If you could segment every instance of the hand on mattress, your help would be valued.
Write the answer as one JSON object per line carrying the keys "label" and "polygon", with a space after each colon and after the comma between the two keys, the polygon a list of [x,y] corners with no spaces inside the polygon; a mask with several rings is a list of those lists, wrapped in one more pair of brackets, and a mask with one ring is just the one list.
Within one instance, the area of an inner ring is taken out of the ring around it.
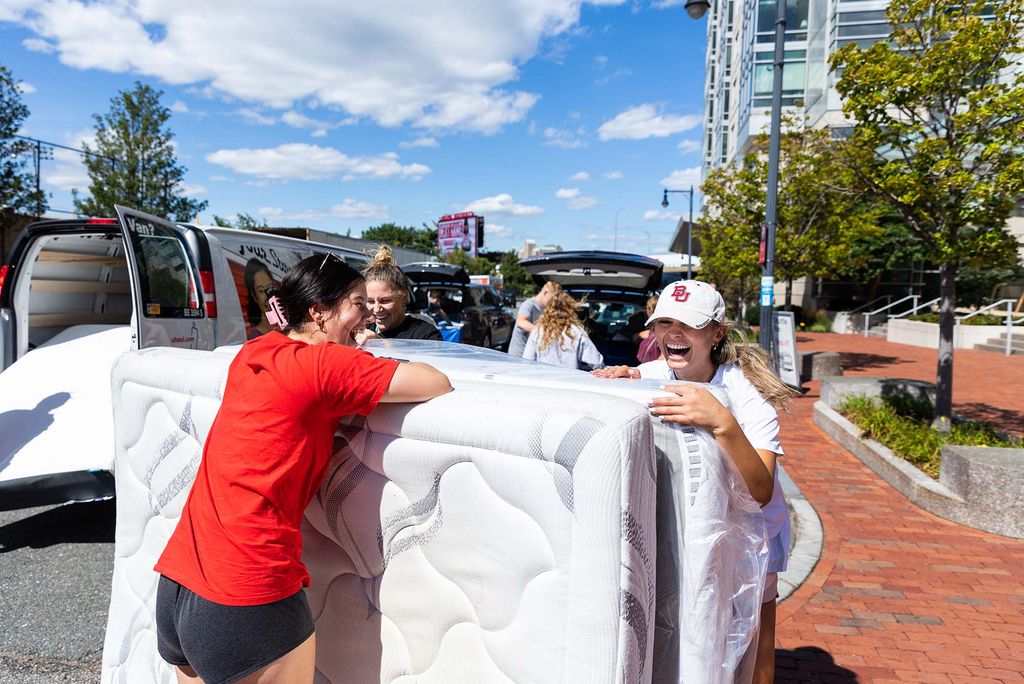
{"label": "hand on mattress", "polygon": [[367,328],[363,328],[353,333],[353,338],[357,347],[361,347],[369,340],[374,339],[378,339],[381,337],[377,333]]}
{"label": "hand on mattress", "polygon": [[640,371],[636,368],[631,368],[625,365],[619,366],[610,366],[590,371],[591,375],[601,378],[610,379],[621,378],[640,379]]}
{"label": "hand on mattress", "polygon": [[673,396],[654,398],[649,405],[650,413],[664,422],[677,423],[705,428],[716,434],[733,427],[736,421],[726,407],[706,389],[692,385],[671,385],[661,387],[665,391],[673,393]]}

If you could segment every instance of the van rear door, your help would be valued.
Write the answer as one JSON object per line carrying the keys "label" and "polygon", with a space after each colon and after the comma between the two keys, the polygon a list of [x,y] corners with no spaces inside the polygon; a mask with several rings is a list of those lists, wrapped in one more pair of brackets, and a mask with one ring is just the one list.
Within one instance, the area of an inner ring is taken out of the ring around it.
{"label": "van rear door", "polygon": [[213,321],[208,317],[195,257],[189,247],[184,230],[172,223],[143,212],[116,206],[128,258],[128,268],[133,300],[133,347],[140,349],[157,346],[167,346],[197,349],[212,349],[215,343]]}

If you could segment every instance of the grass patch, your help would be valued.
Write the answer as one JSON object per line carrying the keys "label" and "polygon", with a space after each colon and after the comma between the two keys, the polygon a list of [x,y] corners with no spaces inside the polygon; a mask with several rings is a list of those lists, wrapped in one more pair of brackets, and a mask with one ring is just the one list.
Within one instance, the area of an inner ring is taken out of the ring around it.
{"label": "grass patch", "polygon": [[933,478],[938,478],[942,444],[974,446],[1021,448],[1024,441],[1003,435],[990,424],[977,421],[955,422],[949,435],[931,429],[930,424],[934,416],[931,404],[926,400],[897,395],[877,398],[854,396],[847,398],[838,408],[839,412],[860,428],[866,437],[879,442],[892,450],[894,454],[911,463]]}

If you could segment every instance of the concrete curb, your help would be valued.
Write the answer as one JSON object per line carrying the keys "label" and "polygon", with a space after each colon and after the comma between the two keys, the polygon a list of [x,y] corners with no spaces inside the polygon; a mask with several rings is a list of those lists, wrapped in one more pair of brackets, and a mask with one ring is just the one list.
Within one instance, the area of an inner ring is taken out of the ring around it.
{"label": "concrete curb", "polygon": [[940,508],[932,502],[937,499],[945,500],[956,505],[965,505],[964,499],[908,462],[898,457],[882,444],[862,437],[862,431],[823,401],[817,401],[814,405],[813,419],[815,424],[838,444],[846,449],[896,489],[916,504],[942,517],[949,517],[933,509]]}
{"label": "concrete curb", "polygon": [[802,492],[780,464],[777,471],[789,507],[792,526],[792,540],[787,570],[779,574],[779,602],[785,601],[808,578],[820,559],[823,546],[823,527],[817,514]]}

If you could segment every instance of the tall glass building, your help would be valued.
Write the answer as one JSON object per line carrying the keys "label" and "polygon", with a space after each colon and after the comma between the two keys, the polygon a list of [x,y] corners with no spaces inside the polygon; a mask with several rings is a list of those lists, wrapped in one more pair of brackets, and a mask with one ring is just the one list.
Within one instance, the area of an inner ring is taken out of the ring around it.
{"label": "tall glass building", "polygon": [[[773,83],[774,25],[777,8],[775,0],[713,0],[709,22],[706,58],[704,176],[713,168],[740,159],[749,148],[751,137],[767,129]],[[835,89],[835,75],[829,73],[829,57],[849,41],[866,46],[889,35],[885,17],[886,0],[786,0],[786,23],[782,103],[796,114],[803,110],[813,126],[842,125],[841,101]]]}

